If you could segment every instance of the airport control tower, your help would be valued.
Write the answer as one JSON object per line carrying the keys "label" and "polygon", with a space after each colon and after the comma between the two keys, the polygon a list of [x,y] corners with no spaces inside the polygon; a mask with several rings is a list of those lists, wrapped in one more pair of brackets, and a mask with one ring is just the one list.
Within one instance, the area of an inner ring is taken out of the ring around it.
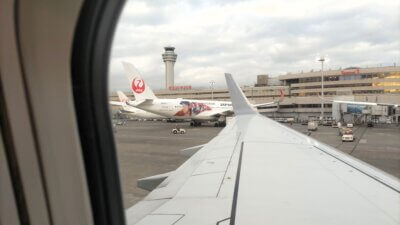
{"label": "airport control tower", "polygon": [[174,65],[176,61],[177,57],[177,55],[174,51],[175,47],[167,46],[169,47],[164,47],[165,51],[162,55],[163,60],[165,63],[165,71],[166,89],[167,89],[172,86],[174,86]]}

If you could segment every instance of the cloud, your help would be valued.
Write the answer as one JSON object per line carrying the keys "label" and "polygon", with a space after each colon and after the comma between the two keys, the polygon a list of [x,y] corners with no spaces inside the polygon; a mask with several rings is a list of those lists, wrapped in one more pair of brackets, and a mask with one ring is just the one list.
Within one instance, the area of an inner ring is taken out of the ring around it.
{"label": "cloud", "polygon": [[120,61],[132,62],[142,73],[145,80],[155,89],[164,88],[164,64],[161,56],[164,46],[173,45],[178,56],[175,66],[175,84],[208,87],[210,79],[216,81],[216,86],[224,88],[223,72],[231,72],[241,84],[254,84],[257,74],[268,74],[275,76],[288,72],[306,71],[319,68],[319,64],[314,61],[317,54],[327,54],[330,60],[326,68],[334,68],[352,66],[374,66],[381,63],[389,64],[400,61],[400,25],[399,2],[395,0],[380,1],[366,0],[347,1],[342,3],[333,0],[325,1],[304,0],[300,1],[266,1],[262,0],[238,1],[218,0],[220,1],[137,0],[128,1],[122,13],[115,35],[110,64],[110,90],[127,89],[128,85]]}

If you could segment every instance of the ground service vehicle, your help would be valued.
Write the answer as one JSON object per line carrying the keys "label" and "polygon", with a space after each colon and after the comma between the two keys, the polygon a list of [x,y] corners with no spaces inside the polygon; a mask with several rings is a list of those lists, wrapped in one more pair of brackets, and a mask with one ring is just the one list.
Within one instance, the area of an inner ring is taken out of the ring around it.
{"label": "ground service vehicle", "polygon": [[354,141],[354,137],[352,131],[350,132],[345,132],[342,136],[342,142],[343,142],[347,141],[352,142]]}
{"label": "ground service vehicle", "polygon": [[295,122],[294,118],[286,118],[285,121],[287,123],[294,123]]}
{"label": "ground service vehicle", "polygon": [[174,130],[173,128],[171,132],[174,134],[185,134],[186,132],[186,130],[181,128],[174,128]]}
{"label": "ground service vehicle", "polygon": [[307,129],[312,131],[316,131],[318,128],[318,122],[316,121],[309,121],[308,124],[308,128]]}
{"label": "ground service vehicle", "polygon": [[352,133],[352,129],[350,128],[344,127],[340,127],[339,130],[339,135],[341,136],[347,133],[348,135],[348,133]]}

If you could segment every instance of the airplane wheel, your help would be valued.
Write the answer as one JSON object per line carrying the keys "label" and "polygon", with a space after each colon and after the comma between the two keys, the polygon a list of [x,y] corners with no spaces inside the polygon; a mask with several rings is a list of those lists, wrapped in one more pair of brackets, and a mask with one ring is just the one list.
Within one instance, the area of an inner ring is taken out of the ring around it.
{"label": "airplane wheel", "polygon": [[195,122],[193,122],[195,127],[200,126],[201,126],[201,123],[199,122],[193,121]]}

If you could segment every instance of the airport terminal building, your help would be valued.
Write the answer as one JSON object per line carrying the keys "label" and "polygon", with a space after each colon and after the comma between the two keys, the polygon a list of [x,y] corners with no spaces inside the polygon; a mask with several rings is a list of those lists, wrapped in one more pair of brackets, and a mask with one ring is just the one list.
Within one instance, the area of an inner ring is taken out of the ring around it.
{"label": "airport terminal building", "polygon": [[[324,76],[324,95],[327,100],[331,100],[335,99],[357,101],[387,103],[400,103],[400,67],[394,66],[388,67],[362,68],[353,67],[344,69],[302,73],[282,75],[279,78],[283,85],[290,88],[290,98],[287,98],[281,105],[279,111],[298,118],[304,118],[308,116],[318,116],[321,112],[321,100],[319,96],[321,93],[321,77]],[[381,116],[390,117],[393,121],[398,122],[400,113],[396,108],[388,108]],[[332,104],[324,104],[324,111],[328,114],[332,114]]]}
{"label": "airport terminal building", "polygon": [[[285,97],[278,107],[260,109],[261,112],[271,117],[281,117],[286,118],[291,117],[297,120],[305,120],[310,117],[319,117],[321,114],[321,85],[322,75],[324,80],[324,94],[326,100],[338,99],[343,100],[359,101],[400,104],[400,66],[394,66],[366,68],[351,67],[337,70],[315,71],[296,73],[290,73],[271,78],[267,75],[258,75],[256,84],[253,86],[247,86],[243,87],[243,91],[251,102],[256,103],[272,102],[280,98],[280,90],[283,90]],[[160,98],[178,98],[201,99],[229,100],[229,92],[225,89],[192,89],[186,86],[163,90],[158,90],[154,93]],[[392,122],[400,122],[400,108],[389,107],[385,109],[365,109],[362,114],[369,114],[369,116],[381,117]],[[324,103],[324,116],[331,116],[336,110],[340,109],[342,114],[348,112],[341,107],[332,107],[332,103]],[[133,97],[129,92],[128,96]],[[111,97],[115,100],[115,95]]]}

